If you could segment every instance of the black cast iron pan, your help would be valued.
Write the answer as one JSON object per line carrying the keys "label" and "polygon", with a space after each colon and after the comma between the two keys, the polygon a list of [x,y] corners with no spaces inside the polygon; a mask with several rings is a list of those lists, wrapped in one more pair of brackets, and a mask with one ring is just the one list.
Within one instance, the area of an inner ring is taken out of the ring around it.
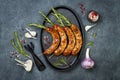
{"label": "black cast iron pan", "polygon": [[[80,54],[83,52],[82,48],[83,50],[83,45],[77,56],[71,56],[73,55],[67,56],[62,56],[64,55],[56,56],[52,54],[53,55],[44,55],[44,56],[46,60],[48,64],[49,62],[49,65],[55,69],[63,71],[65,71],[73,68],[73,66],[75,66],[79,60],[80,56]],[[84,31],[82,28],[81,24],[80,19],[77,14],[74,10],[65,6],[57,6],[59,7],[54,7],[54,9],[61,13],[71,21],[69,22],[76,24],[80,30],[82,34],[83,42],[84,45],[84,37],[83,33]],[[40,35],[41,33],[40,40],[42,51],[42,52],[50,46],[52,42],[52,36],[43,29],[42,28]],[[56,25],[57,23],[57,21],[53,14],[52,15],[53,11],[51,10],[50,10],[47,15],[48,18],[52,20],[51,21],[55,23]],[[53,27],[48,25],[50,24],[48,24],[45,20],[44,18],[43,25],[46,26]],[[49,43],[45,40],[46,36],[48,40],[49,38]]]}

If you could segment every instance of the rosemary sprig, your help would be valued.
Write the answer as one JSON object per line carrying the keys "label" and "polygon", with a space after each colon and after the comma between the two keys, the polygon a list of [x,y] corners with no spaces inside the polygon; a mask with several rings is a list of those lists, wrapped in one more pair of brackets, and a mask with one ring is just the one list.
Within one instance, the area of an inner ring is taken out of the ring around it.
{"label": "rosemary sprig", "polygon": [[40,14],[51,24],[52,27],[54,24],[43,12],[39,11]]}
{"label": "rosemary sprig", "polygon": [[62,19],[57,15],[59,14],[53,7],[52,10],[53,11],[55,16],[58,20],[58,21],[62,27],[63,26],[64,26]]}
{"label": "rosemary sprig", "polygon": [[[30,58],[30,57],[27,52],[26,52],[23,50],[23,46],[18,37],[18,33],[16,32],[14,32],[14,37],[11,41],[12,46],[21,54],[25,56],[26,57]],[[15,41],[16,41],[16,42],[15,43]]]}
{"label": "rosemary sprig", "polygon": [[63,58],[63,56],[60,60],[60,62],[67,65],[66,58]]}
{"label": "rosemary sprig", "polygon": [[63,24],[63,20],[62,22],[63,19],[66,23],[68,27],[69,26],[71,25],[71,22],[62,14],[58,12],[53,8],[52,9],[55,14],[55,15],[58,19],[61,24]]}
{"label": "rosemary sprig", "polygon": [[33,23],[31,24],[29,24],[27,25],[31,27],[32,26],[39,28],[47,29],[46,28],[46,27],[42,25]]}
{"label": "rosemary sprig", "polygon": [[64,14],[58,13],[58,16],[66,22],[67,26],[70,26],[71,25],[70,21],[63,15]]}
{"label": "rosemary sprig", "polygon": [[11,42],[12,45],[18,52],[19,50],[15,43],[14,39],[12,39]]}
{"label": "rosemary sprig", "polygon": [[54,62],[53,65],[56,66],[61,66],[64,65],[58,62]]}
{"label": "rosemary sprig", "polygon": [[14,32],[14,37],[17,43],[20,50],[24,49],[23,48],[22,44],[18,38],[18,33],[16,32]]}

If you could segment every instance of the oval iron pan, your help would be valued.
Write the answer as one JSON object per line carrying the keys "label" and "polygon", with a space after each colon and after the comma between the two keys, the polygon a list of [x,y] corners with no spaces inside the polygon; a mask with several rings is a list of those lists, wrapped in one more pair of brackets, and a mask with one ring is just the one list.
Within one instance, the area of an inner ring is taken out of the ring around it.
{"label": "oval iron pan", "polygon": [[[78,60],[79,62],[80,55],[83,51],[82,48],[83,50],[83,45],[77,56],[70,56],[64,57],[63,55],[59,56],[50,55],[48,56],[49,55],[44,55],[44,56],[46,60],[50,65],[51,66],[55,69],[63,71],[69,70],[74,68],[73,67],[77,64]],[[84,31],[81,26],[81,23],[78,16],[74,10],[65,6],[57,6],[59,7],[54,7],[54,9],[61,13],[71,21],[69,22],[76,24],[80,30],[82,34],[83,42],[84,45],[84,37],[83,33]],[[52,39],[51,35],[44,30],[42,28],[40,35],[41,33],[40,38],[40,40],[42,52],[50,46],[52,44],[48,44],[46,47],[44,44],[44,36],[48,36],[50,40],[50,43],[52,43]],[[54,65],[54,63],[59,61],[61,58],[65,58],[65,59],[67,63],[67,65],[65,64],[61,65],[63,66],[58,66]],[[47,15],[47,17],[49,17],[52,21],[56,23],[57,20],[55,18],[52,13],[54,12],[51,10],[50,10]],[[45,20],[44,18],[43,25],[48,26],[49,26]]]}

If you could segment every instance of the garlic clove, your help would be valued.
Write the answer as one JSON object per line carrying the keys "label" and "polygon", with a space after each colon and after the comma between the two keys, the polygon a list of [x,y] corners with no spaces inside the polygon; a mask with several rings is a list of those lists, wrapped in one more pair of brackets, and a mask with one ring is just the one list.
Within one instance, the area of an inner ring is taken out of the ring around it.
{"label": "garlic clove", "polygon": [[94,25],[89,25],[85,26],[85,30],[87,31],[96,25],[97,24],[92,24]]}
{"label": "garlic clove", "polygon": [[25,28],[30,34],[31,36],[35,37],[37,33],[34,31],[32,31],[27,28]]}
{"label": "garlic clove", "polygon": [[91,27],[92,26],[89,25],[85,26],[85,30],[88,31]]}
{"label": "garlic clove", "polygon": [[36,37],[32,36],[28,33],[25,33],[25,37],[28,38],[38,39]]}
{"label": "garlic clove", "polygon": [[37,33],[34,31],[32,31],[30,32],[33,37],[35,37]]}
{"label": "garlic clove", "polygon": [[32,38],[32,37],[29,33],[25,33],[25,37],[28,38]]}

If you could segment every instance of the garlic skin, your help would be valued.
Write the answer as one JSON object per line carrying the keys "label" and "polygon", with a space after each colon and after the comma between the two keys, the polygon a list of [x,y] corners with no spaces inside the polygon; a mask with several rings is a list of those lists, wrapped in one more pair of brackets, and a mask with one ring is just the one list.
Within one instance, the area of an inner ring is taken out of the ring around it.
{"label": "garlic skin", "polygon": [[29,32],[25,33],[25,37],[27,38],[31,38],[36,39],[36,37],[37,33],[34,31],[32,31],[27,28],[24,28]]}
{"label": "garlic skin", "polygon": [[89,25],[85,26],[85,30],[88,31],[89,30],[97,24],[92,24],[94,25]]}
{"label": "garlic skin", "polygon": [[81,66],[85,69],[88,69],[93,68],[95,63],[94,63],[93,59],[91,59],[89,55],[90,51],[90,48],[87,48],[86,51],[86,55],[85,59],[81,62]]}
{"label": "garlic skin", "polygon": [[31,35],[35,37],[37,33],[34,31],[32,31],[27,28],[25,28]]}
{"label": "garlic skin", "polygon": [[81,66],[85,69],[89,69],[94,67],[94,61],[90,59],[84,59],[82,63],[81,62],[82,65]]}
{"label": "garlic skin", "polygon": [[25,33],[25,37],[27,38],[31,38],[32,37],[29,33]]}

